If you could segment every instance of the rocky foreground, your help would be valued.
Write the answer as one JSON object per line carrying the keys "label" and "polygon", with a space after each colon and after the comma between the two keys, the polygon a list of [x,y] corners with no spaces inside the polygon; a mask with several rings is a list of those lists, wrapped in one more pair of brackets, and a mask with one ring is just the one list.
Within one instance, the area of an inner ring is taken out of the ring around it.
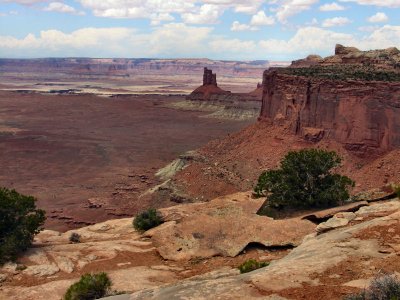
{"label": "rocky foreground", "polygon": [[[316,299],[323,293],[327,299],[340,299],[345,295],[363,289],[372,278],[382,271],[391,272],[399,270],[400,208],[399,199],[377,202],[360,201],[346,206],[288,219],[276,220],[255,214],[264,201],[260,199],[252,199],[250,193],[239,193],[218,198],[207,203],[185,204],[161,210],[166,223],[142,234],[134,231],[131,218],[114,220],[75,230],[81,237],[81,242],[72,244],[68,241],[72,232],[61,233],[54,231],[45,230],[36,237],[33,247],[15,264],[7,264],[0,271],[0,299],[60,299],[68,287],[84,273],[106,271],[113,281],[113,289],[127,293],[115,299],[256,299]],[[250,258],[271,262],[269,266],[240,276],[237,266]]]}

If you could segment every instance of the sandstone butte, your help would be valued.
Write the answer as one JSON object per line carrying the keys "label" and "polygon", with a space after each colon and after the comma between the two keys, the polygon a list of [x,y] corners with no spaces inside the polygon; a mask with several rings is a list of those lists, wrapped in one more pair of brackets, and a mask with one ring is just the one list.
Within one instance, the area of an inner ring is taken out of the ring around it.
{"label": "sandstone butte", "polygon": [[231,102],[235,101],[248,102],[257,102],[261,101],[262,91],[262,87],[259,83],[256,89],[248,93],[232,93],[229,91],[224,90],[219,87],[217,83],[217,78],[216,74],[212,72],[213,71],[205,66],[203,76],[203,84],[194,90],[191,94],[187,96],[187,100],[204,101],[218,101]]}
{"label": "sandstone butte", "polygon": [[[20,265],[10,263],[0,269],[0,299],[60,299],[67,288],[84,273],[106,271],[114,283],[113,288],[127,293],[109,299],[117,300],[140,299],[319,299],[342,299],[346,295],[361,291],[382,271],[400,275],[400,200],[386,190],[376,189],[359,194],[360,202],[324,211],[318,211],[281,220],[255,215],[264,201],[252,198],[249,192],[235,192],[249,190],[262,170],[275,167],[284,154],[289,150],[311,147],[334,149],[344,157],[344,165],[338,171],[351,175],[358,184],[357,189],[379,188],[391,181],[400,182],[399,152],[399,51],[393,48],[366,52],[338,45],[334,56],[325,59],[315,56],[294,62],[290,68],[268,70],[264,73],[262,106],[259,122],[238,133],[210,143],[201,149],[184,156],[160,172],[166,181],[162,185],[151,190],[147,196],[160,197],[159,190],[180,202],[210,200],[202,203],[185,203],[161,210],[165,223],[144,233],[136,232],[132,227],[132,219],[113,220],[76,230],[81,235],[82,243],[70,244],[68,240],[71,232],[62,233],[45,230],[35,238],[34,245],[19,261]],[[241,275],[236,267],[249,258],[270,262],[269,266]],[[208,85],[217,85],[214,76],[206,76]]]}

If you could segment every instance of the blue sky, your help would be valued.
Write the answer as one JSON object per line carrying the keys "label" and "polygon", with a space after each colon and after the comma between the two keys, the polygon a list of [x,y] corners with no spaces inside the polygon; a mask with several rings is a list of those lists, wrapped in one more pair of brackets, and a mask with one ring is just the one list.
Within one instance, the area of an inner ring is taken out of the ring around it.
{"label": "blue sky", "polygon": [[41,0],[0,0],[0,57],[128,57],[189,58],[201,58],[243,60],[267,59],[272,60],[291,60],[303,57],[309,54],[331,55],[336,43],[358,47],[365,50],[395,46],[400,48],[400,0],[339,0],[333,1],[311,0],[272,0],[268,1],[256,0],[243,1],[235,0],[147,0],[69,0],[63,1]]}

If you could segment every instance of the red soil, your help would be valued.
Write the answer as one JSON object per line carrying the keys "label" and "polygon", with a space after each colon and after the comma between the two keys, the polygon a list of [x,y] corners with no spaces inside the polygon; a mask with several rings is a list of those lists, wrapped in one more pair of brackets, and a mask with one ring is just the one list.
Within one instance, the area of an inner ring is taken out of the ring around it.
{"label": "red soil", "polygon": [[129,216],[146,207],[147,203],[138,200],[138,195],[156,183],[154,173],[182,153],[200,147],[210,140],[241,129],[250,122],[223,121],[207,118],[200,118],[201,113],[175,110],[164,106],[169,101],[183,100],[183,97],[153,96],[131,96],[112,98],[99,97],[92,95],[56,95],[24,94],[9,92],[0,92],[0,186],[5,186],[37,197],[39,207],[46,209],[48,217],[46,227],[61,230],[121,216]]}
{"label": "red soil", "polygon": [[390,182],[400,182],[400,169],[397,168],[400,150],[395,150],[385,153],[378,153],[374,156],[361,157],[344,149],[342,145],[333,141],[325,140],[318,143],[307,142],[300,137],[293,134],[286,128],[272,125],[266,122],[258,122],[243,130],[222,139],[213,141],[200,149],[200,153],[206,157],[205,162],[195,162],[180,172],[175,177],[175,184],[190,197],[199,200],[207,200],[230,193],[252,189],[262,170],[276,168],[283,157],[288,151],[312,147],[334,150],[338,152],[343,159],[343,164],[338,171],[349,176],[357,182],[354,192],[383,186]]}

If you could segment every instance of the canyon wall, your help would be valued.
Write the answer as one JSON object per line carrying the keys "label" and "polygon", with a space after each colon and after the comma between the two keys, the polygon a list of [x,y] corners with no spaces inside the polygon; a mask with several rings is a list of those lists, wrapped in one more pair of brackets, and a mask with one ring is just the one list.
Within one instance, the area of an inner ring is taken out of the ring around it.
{"label": "canyon wall", "polygon": [[[344,145],[347,149],[362,153],[366,153],[370,150],[386,151],[400,146],[400,82],[395,69],[388,73],[384,73],[379,69],[356,69],[351,65],[341,65],[338,69],[327,69],[335,74],[327,75],[325,67],[318,69],[297,69],[298,61],[291,69],[271,69],[264,72],[263,79],[263,95],[260,119],[266,119],[278,124],[286,126],[294,133],[302,136],[309,141],[318,141],[325,137],[335,140]],[[386,76],[384,80],[375,80],[383,77],[382,73]],[[352,74],[347,70],[355,70]],[[368,68],[372,67],[368,63]]]}

